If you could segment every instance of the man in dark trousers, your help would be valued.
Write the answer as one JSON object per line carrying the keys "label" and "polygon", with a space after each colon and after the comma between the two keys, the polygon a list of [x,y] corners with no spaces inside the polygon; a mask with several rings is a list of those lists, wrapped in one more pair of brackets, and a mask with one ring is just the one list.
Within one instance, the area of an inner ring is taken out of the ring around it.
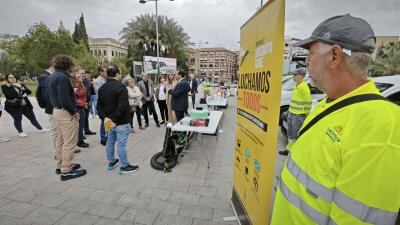
{"label": "man in dark trousers", "polygon": [[[82,82],[87,92],[87,101],[89,104],[90,100],[90,82],[91,76],[90,71],[86,71],[82,69],[80,69],[79,72],[84,79],[83,78],[83,82]],[[85,135],[96,135],[96,132],[91,131],[89,127],[89,107],[84,110],[85,112],[84,129]]]}
{"label": "man in dark trousers", "polygon": [[53,142],[53,147],[55,146],[56,138],[56,128],[54,119],[53,114],[53,106],[50,101],[48,95],[48,86],[47,88],[48,77],[55,72],[54,63],[52,59],[49,64],[49,68],[41,75],[38,78],[38,87],[37,91],[36,96],[38,103],[41,108],[45,109],[45,114],[48,116],[50,135],[52,136]]}
{"label": "man in dark trousers", "polygon": [[54,74],[48,77],[47,87],[49,99],[54,108],[53,115],[56,126],[56,141],[55,148],[57,165],[56,174],[61,174],[61,180],[63,181],[83,176],[87,173],[85,169],[79,169],[80,165],[73,162],[75,149],[78,137],[78,128],[79,114],[77,111],[74,90],[70,80],[70,75],[75,65],[73,58],[65,55],[57,55],[54,59],[54,67],[56,71]]}
{"label": "man in dark trousers", "polygon": [[194,110],[195,108],[195,96],[198,92],[198,84],[196,79],[195,79],[193,74],[191,75],[190,76],[190,81],[189,81],[191,97],[192,99],[192,104]]}
{"label": "man in dark trousers", "polygon": [[175,112],[177,121],[180,121],[185,116],[185,112],[187,112],[189,106],[188,101],[188,94],[190,90],[190,86],[188,80],[184,79],[185,75],[183,71],[177,71],[176,75],[175,76],[178,81],[178,82],[174,88],[169,90],[168,93],[173,96],[172,97],[172,108]]}
{"label": "man in dark trousers", "polygon": [[[140,168],[129,164],[127,154],[126,147],[131,128],[129,123],[130,121],[130,109],[128,97],[128,92],[126,86],[121,83],[118,79],[120,72],[119,68],[116,66],[109,66],[107,69],[107,74],[108,78],[105,84],[101,86],[98,92],[98,99],[97,108],[100,118],[104,120],[105,126],[108,133],[106,148],[107,158],[109,162],[107,170],[112,171],[120,162],[120,175],[136,171]],[[114,152],[114,146],[117,141],[118,153],[119,159],[115,159]]]}
{"label": "man in dark trousers", "polygon": [[157,127],[160,127],[157,114],[155,110],[154,101],[154,93],[155,95],[154,87],[152,81],[148,79],[148,75],[144,72],[142,75],[142,81],[138,82],[138,86],[143,95],[142,99],[144,116],[145,120],[145,127],[149,127],[148,109],[149,107],[150,112],[152,112],[153,117]]}

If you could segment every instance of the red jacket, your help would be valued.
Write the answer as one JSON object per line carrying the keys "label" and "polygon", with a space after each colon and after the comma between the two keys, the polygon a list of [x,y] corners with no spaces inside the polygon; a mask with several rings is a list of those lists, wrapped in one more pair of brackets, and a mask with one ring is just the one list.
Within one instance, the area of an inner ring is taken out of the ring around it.
{"label": "red jacket", "polygon": [[82,83],[75,83],[74,86],[74,91],[76,100],[76,104],[77,108],[83,108],[87,109],[88,107],[87,96],[87,92],[85,88]]}

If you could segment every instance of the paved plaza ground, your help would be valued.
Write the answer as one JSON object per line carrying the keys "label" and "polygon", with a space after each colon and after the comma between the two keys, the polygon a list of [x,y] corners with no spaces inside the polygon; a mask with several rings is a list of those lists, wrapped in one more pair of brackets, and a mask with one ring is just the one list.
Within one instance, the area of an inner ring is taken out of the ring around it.
{"label": "paved plaza ground", "polygon": [[[12,141],[0,144],[0,225],[26,224],[45,225],[51,224],[64,225],[123,225],[127,224],[144,225],[209,225],[238,224],[234,222],[224,222],[222,217],[235,215],[229,203],[232,189],[233,151],[235,129],[236,101],[235,97],[230,97],[228,109],[224,109],[223,126],[224,131],[219,137],[218,142],[214,136],[204,136],[203,147],[211,162],[209,170],[203,154],[187,153],[170,173],[154,170],[149,163],[151,156],[161,150],[166,127],[157,128],[153,120],[150,120],[150,127],[144,131],[138,130],[130,136],[128,144],[128,158],[131,163],[140,166],[139,172],[120,176],[117,169],[111,172],[106,171],[105,147],[100,145],[98,135],[86,137],[90,147],[77,154],[75,159],[89,172],[86,176],[61,183],[59,176],[55,174],[55,164],[49,133],[38,133],[25,117],[23,121],[23,127],[28,136],[27,138],[18,138],[10,116],[5,111],[0,119],[0,137],[9,137]],[[48,124],[43,110],[36,106],[35,111],[39,121],[45,128]],[[278,155],[275,171],[276,175],[280,173],[285,158]],[[99,119],[90,119],[90,128],[98,133]],[[283,149],[285,143],[283,137],[279,134],[278,149]],[[201,147],[196,141],[189,148],[196,149]],[[32,102],[36,105],[35,99],[31,98]]]}

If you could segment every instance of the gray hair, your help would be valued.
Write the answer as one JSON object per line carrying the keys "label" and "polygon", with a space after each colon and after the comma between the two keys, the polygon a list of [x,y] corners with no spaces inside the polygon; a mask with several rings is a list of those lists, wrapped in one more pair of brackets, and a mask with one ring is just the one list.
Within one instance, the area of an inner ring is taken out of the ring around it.
{"label": "gray hair", "polygon": [[368,77],[368,70],[369,62],[371,58],[371,54],[362,52],[352,52],[351,56],[349,56],[345,54],[345,62],[349,70],[352,74],[364,77]]}
{"label": "gray hair", "polygon": [[[371,54],[362,52],[355,52],[351,51],[351,56],[350,56],[345,53],[343,53],[344,55],[345,63],[348,68],[349,71],[354,75],[362,76],[363,77],[367,77],[368,75],[368,70],[369,62],[371,58]],[[320,51],[324,54],[326,54],[329,50],[329,48],[331,45],[320,42],[323,44],[321,45],[320,46]]]}

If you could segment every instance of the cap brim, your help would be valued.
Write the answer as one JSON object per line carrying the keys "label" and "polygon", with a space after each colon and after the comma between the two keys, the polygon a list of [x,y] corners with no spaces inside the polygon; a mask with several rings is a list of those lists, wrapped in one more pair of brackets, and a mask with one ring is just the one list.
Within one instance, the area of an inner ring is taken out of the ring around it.
{"label": "cap brim", "polygon": [[307,49],[309,49],[311,43],[315,42],[316,41],[318,40],[316,39],[311,37],[306,39],[305,39],[299,42],[294,43],[293,46],[294,47],[301,47]]}

